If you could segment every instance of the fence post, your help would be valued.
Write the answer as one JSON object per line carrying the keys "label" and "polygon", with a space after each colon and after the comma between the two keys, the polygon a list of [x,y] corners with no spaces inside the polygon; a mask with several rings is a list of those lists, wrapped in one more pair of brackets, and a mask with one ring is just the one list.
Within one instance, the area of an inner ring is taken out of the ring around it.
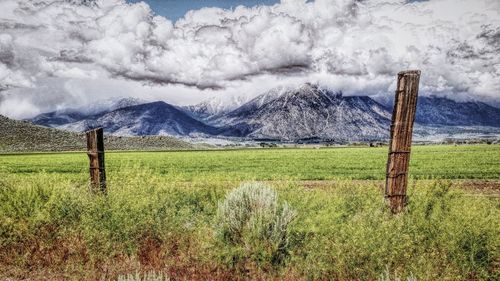
{"label": "fence post", "polygon": [[106,180],[104,158],[104,151],[103,130],[102,128],[98,128],[86,132],[87,144],[87,153],[89,158],[90,164],[90,179],[91,185],[93,190],[99,190],[104,193],[106,192]]}
{"label": "fence post", "polygon": [[404,209],[406,202],[406,193],[408,181],[408,172],[412,138],[412,134],[417,102],[420,73],[420,70],[409,70],[398,73],[397,82],[397,87],[394,104],[390,133],[391,137],[389,147],[389,152],[387,164],[385,192],[385,197],[389,204],[390,208],[393,213],[399,213]]}

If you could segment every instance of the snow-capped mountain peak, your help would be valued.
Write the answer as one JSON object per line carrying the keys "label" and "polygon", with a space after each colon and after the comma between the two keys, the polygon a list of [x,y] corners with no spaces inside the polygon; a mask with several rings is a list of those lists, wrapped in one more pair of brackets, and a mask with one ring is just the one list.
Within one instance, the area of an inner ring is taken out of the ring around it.
{"label": "snow-capped mountain peak", "polygon": [[[32,122],[42,125],[78,131],[83,131],[90,127],[101,126],[109,133],[124,135],[161,135],[245,138],[250,139],[270,139],[292,141],[311,139],[342,141],[388,140],[391,115],[391,106],[383,105],[368,96],[345,96],[339,91],[333,91],[315,84],[307,83],[296,87],[278,87],[249,100],[247,94],[225,98],[220,96],[208,99],[196,105],[182,108],[163,102],[146,103],[138,99],[111,100],[97,103],[100,107],[86,108],[86,112],[71,109],[47,113],[35,117]],[[418,100],[415,133],[422,135],[437,134],[441,131],[448,135],[463,131],[474,132],[474,127],[482,127],[481,132],[500,131],[500,109],[478,101],[456,101],[446,98],[421,95]]]}
{"label": "snow-capped mountain peak", "polygon": [[235,110],[223,115],[216,119],[217,123],[229,128],[226,134],[240,134],[247,137],[289,140],[295,140],[307,138],[312,138],[346,140],[350,139],[354,140],[377,139],[388,137],[387,128],[389,124],[390,113],[382,106],[368,97],[345,97],[339,92],[334,92],[312,84],[305,84],[295,88],[286,88],[276,89],[255,98]]}

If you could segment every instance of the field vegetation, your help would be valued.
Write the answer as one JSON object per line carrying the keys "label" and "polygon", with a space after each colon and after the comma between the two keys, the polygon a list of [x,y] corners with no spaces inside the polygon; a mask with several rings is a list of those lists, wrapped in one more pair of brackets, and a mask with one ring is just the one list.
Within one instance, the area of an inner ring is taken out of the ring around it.
{"label": "field vegetation", "polygon": [[[0,152],[66,151],[76,151],[85,149],[86,145],[85,133],[78,133],[35,125],[26,121],[13,120],[0,115]],[[146,150],[191,149],[202,145],[194,145],[177,139],[172,137],[162,136],[125,137],[108,135],[104,140],[106,148],[116,150]]]}
{"label": "field vegetation", "polygon": [[[480,145],[476,146],[417,146],[413,148],[408,206],[404,214],[394,216],[389,213],[384,202],[381,181],[384,177],[387,148],[277,149],[163,152],[111,152],[106,154],[108,189],[106,196],[89,192],[87,156],[83,153],[37,154],[13,154],[0,156],[0,279],[25,280],[139,280],[141,275],[167,277],[171,280],[236,280],[240,279],[313,280],[393,280],[396,276],[402,280],[499,280],[500,202],[497,189],[500,176],[500,145]],[[463,179],[489,185],[494,191],[460,189]]]}
{"label": "field vegetation", "polygon": [[[156,176],[166,181],[190,182],[194,181],[213,182],[224,181],[281,180],[333,180],[342,179],[365,180],[383,180],[385,176],[385,168],[388,151],[387,147],[370,148],[366,147],[343,147],[339,148],[303,149],[247,149],[195,151],[149,152],[106,152],[106,169],[108,174],[127,173],[132,169],[136,171],[147,169],[151,176]],[[414,146],[411,158],[411,177],[415,179],[500,179],[500,145],[465,145],[457,146],[433,145],[431,146]],[[87,180],[88,164],[87,154],[81,152],[61,153],[7,154],[0,156],[0,172],[16,175],[20,177],[45,172],[84,182]]]}

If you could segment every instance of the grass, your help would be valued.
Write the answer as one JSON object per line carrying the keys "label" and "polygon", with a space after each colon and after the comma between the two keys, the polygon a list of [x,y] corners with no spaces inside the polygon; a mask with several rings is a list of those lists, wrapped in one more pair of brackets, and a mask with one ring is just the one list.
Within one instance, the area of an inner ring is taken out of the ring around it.
{"label": "grass", "polygon": [[[151,174],[167,181],[240,181],[263,180],[328,180],[343,179],[370,180],[374,179],[381,180],[385,178],[385,166],[387,159],[387,147],[373,148],[346,147],[346,148],[298,149],[260,149],[156,152],[107,152],[106,158],[107,173],[121,173],[123,169],[148,169]],[[415,179],[500,179],[500,145],[480,145],[448,146],[434,145],[432,146],[414,146],[411,158],[411,177]],[[25,154],[0,155],[0,173],[15,174],[21,177],[30,174],[42,172],[63,174],[70,178],[84,180],[88,167],[88,159],[85,153]]]}
{"label": "grass", "polygon": [[[0,115],[0,152],[10,152],[15,151],[19,152],[42,151],[81,151],[86,149],[86,141],[85,134],[38,126],[25,121],[21,121],[10,119]],[[153,150],[184,149],[191,149],[196,146],[185,142],[172,137],[160,136],[134,137],[122,137],[107,135],[104,140],[105,147],[117,150]]]}
{"label": "grass", "polygon": [[158,274],[153,271],[154,272],[149,272],[145,274],[141,275],[142,274],[137,273],[134,275],[130,274],[123,276],[119,276],[117,280],[118,281],[169,281],[169,277],[164,277],[162,273],[158,273]]}
{"label": "grass", "polygon": [[[258,279],[311,280],[375,280],[386,277],[425,280],[499,280],[500,198],[493,196],[479,196],[456,187],[454,179],[470,178],[499,179],[500,146],[418,146],[413,149],[408,205],[405,214],[394,216],[387,211],[378,181],[354,181],[350,179],[383,179],[387,148],[296,149],[170,152],[110,153],[106,155],[109,188],[107,197],[88,192],[87,155],[71,153],[57,154],[0,155],[0,279],[63,280],[112,280],[135,273],[160,272],[174,280],[230,280],[250,278]],[[277,192],[278,202],[272,206],[290,206],[296,215],[287,228],[286,255],[276,260],[264,243],[253,243],[251,237],[226,244],[220,239],[218,209],[233,189],[249,180],[280,180],[266,183]],[[318,188],[308,188],[298,180],[337,179]]]}
{"label": "grass", "polygon": [[[388,148],[366,148],[349,147],[345,148],[297,149],[262,149],[156,152],[107,152],[106,157],[107,173],[119,173],[124,169],[131,168],[139,170],[145,168],[153,175],[169,181],[240,181],[263,180],[330,180],[334,179],[379,180],[384,179]],[[500,145],[482,145],[446,146],[434,145],[432,146],[414,146],[411,158],[411,177],[415,179],[500,179]],[[0,155],[0,172],[22,176],[42,172],[62,174],[69,178],[81,180],[85,179],[88,166],[88,159],[85,153],[29,154]]]}

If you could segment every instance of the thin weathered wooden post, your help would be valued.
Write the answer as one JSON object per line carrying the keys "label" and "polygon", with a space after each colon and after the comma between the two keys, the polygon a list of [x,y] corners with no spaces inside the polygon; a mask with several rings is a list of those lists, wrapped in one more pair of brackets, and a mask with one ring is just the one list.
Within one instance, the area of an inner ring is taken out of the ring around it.
{"label": "thin weathered wooden post", "polygon": [[420,74],[420,70],[410,70],[398,73],[397,82],[397,88],[395,97],[391,128],[388,160],[387,165],[386,177],[385,196],[393,213],[399,213],[404,209],[406,202],[406,193],[408,181],[408,172],[411,148],[413,127],[417,103],[418,91]]}
{"label": "thin weathered wooden post", "polygon": [[106,179],[104,159],[104,151],[103,128],[98,128],[86,132],[87,144],[88,155],[90,163],[90,179],[91,185],[93,190],[99,190],[105,193],[106,191]]}

